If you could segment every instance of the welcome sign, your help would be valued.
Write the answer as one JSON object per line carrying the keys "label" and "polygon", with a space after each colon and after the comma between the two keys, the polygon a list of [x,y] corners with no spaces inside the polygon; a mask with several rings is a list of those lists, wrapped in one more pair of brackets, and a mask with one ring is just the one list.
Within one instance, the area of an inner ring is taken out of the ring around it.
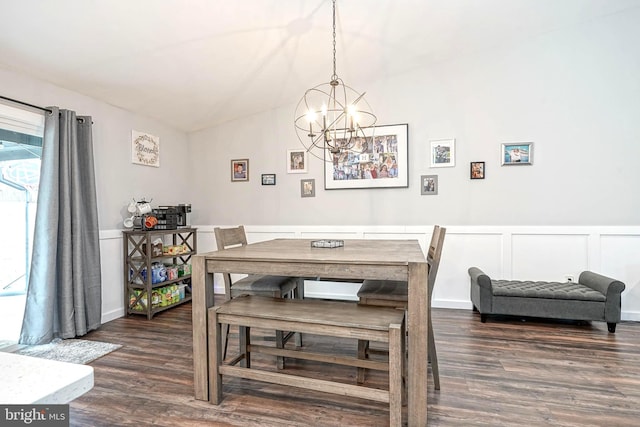
{"label": "welcome sign", "polygon": [[151,135],[150,134],[133,130],[132,133],[132,163],[148,166],[159,167],[160,165],[159,150],[159,137]]}

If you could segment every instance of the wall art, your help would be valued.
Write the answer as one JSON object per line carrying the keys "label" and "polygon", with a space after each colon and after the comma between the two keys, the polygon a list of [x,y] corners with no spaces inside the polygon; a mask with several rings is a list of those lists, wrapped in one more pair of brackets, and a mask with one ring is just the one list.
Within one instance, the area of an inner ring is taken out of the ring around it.
{"label": "wall art", "polygon": [[276,174],[262,174],[261,177],[262,181],[262,185],[276,185]]}
{"label": "wall art", "polygon": [[132,130],[132,145],[131,149],[132,159],[132,163],[142,165],[156,167],[160,167],[159,144],[159,137],[148,134],[148,133]]}
{"label": "wall art", "polygon": [[434,140],[430,141],[430,149],[431,167],[451,167],[455,166],[455,139],[444,139],[440,140]]}
{"label": "wall art", "polygon": [[353,146],[350,150],[335,154],[325,153],[325,189],[395,188],[408,187],[408,124],[399,124],[397,125],[383,125],[362,129],[364,136],[353,137]]}
{"label": "wall art", "polygon": [[308,152],[304,149],[291,149],[287,151],[287,173],[308,173]]}
{"label": "wall art", "polygon": [[421,195],[438,195],[438,175],[422,175],[420,180],[421,184]]}
{"label": "wall art", "polygon": [[470,179],[484,179],[485,177],[485,162],[471,162],[470,165]]}
{"label": "wall art", "polygon": [[237,159],[235,160],[231,160],[231,182],[245,181],[249,181],[249,159]]}
{"label": "wall art", "polygon": [[515,143],[503,143],[501,146],[501,166],[510,165],[532,165],[533,149],[533,142],[517,142]]}
{"label": "wall art", "polygon": [[302,180],[301,181],[301,197],[315,197],[315,179],[304,179]]}

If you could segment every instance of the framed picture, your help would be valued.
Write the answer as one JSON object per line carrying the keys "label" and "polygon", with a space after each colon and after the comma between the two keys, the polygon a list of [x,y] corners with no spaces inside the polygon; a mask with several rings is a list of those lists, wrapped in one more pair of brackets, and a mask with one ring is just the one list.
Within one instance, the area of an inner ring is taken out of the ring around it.
{"label": "framed picture", "polygon": [[301,181],[301,197],[315,197],[315,179],[304,179],[302,180]]}
{"label": "framed picture", "polygon": [[307,173],[308,157],[308,152],[304,149],[291,149],[287,151],[287,173]]}
{"label": "framed picture", "polygon": [[262,185],[276,185],[276,174],[262,174],[261,177],[262,181]]}
{"label": "framed picture", "polygon": [[[400,124],[396,125],[383,125],[362,129],[364,136],[353,137],[356,139],[351,150],[334,155],[332,159],[325,158],[325,189],[395,188],[408,187],[408,124]],[[327,151],[324,156],[332,156]]]}
{"label": "framed picture", "polygon": [[533,146],[533,142],[517,142],[515,143],[503,143],[501,146],[501,165],[532,165]]}
{"label": "framed picture", "polygon": [[132,163],[147,166],[160,167],[159,148],[159,137],[142,132],[132,130],[132,148],[131,152],[132,156]]}
{"label": "framed picture", "polygon": [[451,167],[455,166],[455,139],[444,139],[440,140],[434,140],[430,141],[430,147],[431,167]]}
{"label": "framed picture", "polygon": [[471,162],[470,165],[470,179],[484,179],[485,177],[485,162]]}
{"label": "framed picture", "polygon": [[238,159],[236,160],[231,160],[231,182],[245,181],[249,181],[249,159]]}
{"label": "framed picture", "polygon": [[421,186],[421,195],[438,195],[438,175],[422,175],[420,180]]}

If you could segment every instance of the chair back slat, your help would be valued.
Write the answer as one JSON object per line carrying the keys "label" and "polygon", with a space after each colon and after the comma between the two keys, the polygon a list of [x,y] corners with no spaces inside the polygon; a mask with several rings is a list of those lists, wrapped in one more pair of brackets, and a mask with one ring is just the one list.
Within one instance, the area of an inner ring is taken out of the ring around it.
{"label": "chair back slat", "polygon": [[[234,247],[247,245],[247,241],[244,226],[240,225],[241,226],[230,228],[226,228],[214,227],[214,233],[218,250],[222,250]],[[231,300],[231,288],[232,284],[231,275],[228,273],[224,273],[223,276],[225,288],[225,300]]]}
{"label": "chair back slat", "polygon": [[240,226],[232,228],[227,228],[223,229],[219,227],[214,228],[214,232],[216,240],[217,248],[219,250],[227,249],[231,247],[247,245],[247,241],[244,226],[240,225]]}
{"label": "chair back slat", "polygon": [[427,260],[429,266],[428,279],[428,295],[430,301],[432,295],[439,266],[445,236],[446,232],[446,228],[435,225],[428,251]]}

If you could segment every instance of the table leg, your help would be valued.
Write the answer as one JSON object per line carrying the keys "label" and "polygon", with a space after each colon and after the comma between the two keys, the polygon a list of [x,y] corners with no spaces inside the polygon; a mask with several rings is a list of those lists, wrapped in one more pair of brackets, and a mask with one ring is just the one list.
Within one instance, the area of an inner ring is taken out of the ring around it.
{"label": "table leg", "polygon": [[213,291],[213,274],[206,271],[206,264],[204,256],[195,255],[192,259],[192,312],[193,346],[194,385],[195,398],[199,400],[209,400],[209,396],[208,377],[209,373],[208,366],[208,346],[207,309],[213,305],[214,292]]}
{"label": "table leg", "polygon": [[427,381],[428,337],[428,309],[429,305],[428,296],[427,271],[427,263],[410,263],[408,270],[408,343],[409,352],[408,357],[408,406],[409,426],[427,426]]}

